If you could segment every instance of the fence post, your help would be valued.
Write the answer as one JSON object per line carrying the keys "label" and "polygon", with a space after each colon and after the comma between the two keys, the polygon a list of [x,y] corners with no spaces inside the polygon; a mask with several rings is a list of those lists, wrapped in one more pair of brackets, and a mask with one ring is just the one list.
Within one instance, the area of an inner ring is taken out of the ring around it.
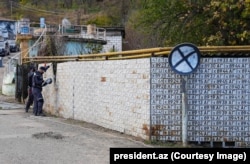
{"label": "fence post", "polygon": [[4,58],[0,57],[0,67],[3,67],[3,59]]}

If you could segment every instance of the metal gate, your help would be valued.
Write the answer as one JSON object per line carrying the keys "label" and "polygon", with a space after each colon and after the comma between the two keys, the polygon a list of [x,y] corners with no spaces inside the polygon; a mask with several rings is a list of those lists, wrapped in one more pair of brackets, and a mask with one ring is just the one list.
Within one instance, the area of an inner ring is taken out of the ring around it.
{"label": "metal gate", "polygon": [[16,87],[15,98],[20,102],[25,102],[25,98],[26,99],[28,95],[28,90],[27,92],[28,86],[28,77],[29,67],[26,65],[17,65],[16,70],[16,77],[15,82],[16,80]]}

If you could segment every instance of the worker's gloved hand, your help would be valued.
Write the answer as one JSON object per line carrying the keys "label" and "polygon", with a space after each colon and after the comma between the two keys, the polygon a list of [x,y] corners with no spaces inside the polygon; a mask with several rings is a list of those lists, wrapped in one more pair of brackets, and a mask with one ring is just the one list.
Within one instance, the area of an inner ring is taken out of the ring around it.
{"label": "worker's gloved hand", "polygon": [[45,67],[45,68],[47,72],[48,67],[49,68],[51,67],[49,65]]}
{"label": "worker's gloved hand", "polygon": [[42,85],[43,87],[47,85],[52,83],[52,78],[49,78],[45,80]]}

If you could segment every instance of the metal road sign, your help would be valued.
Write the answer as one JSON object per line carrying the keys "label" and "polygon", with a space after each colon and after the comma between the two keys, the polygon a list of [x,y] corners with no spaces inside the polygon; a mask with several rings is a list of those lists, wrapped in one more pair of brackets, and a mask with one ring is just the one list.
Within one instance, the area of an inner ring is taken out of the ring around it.
{"label": "metal road sign", "polygon": [[174,48],[169,55],[169,63],[171,68],[177,73],[183,75],[187,75],[194,72],[197,68],[200,62],[200,52],[198,48],[194,45],[190,43],[182,43],[184,44],[180,44],[175,47]]}

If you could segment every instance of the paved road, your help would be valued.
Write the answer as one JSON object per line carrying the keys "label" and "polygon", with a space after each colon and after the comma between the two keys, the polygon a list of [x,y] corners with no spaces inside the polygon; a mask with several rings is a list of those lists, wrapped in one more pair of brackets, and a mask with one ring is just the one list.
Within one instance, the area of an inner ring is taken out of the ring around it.
{"label": "paved road", "polygon": [[23,108],[19,108],[25,105],[19,104],[11,104],[0,102],[0,124],[0,163],[7,164],[84,164],[82,163],[90,164],[106,164],[110,163],[109,158],[109,151],[110,147],[150,147],[139,141],[136,141],[117,133],[113,133],[103,130],[98,130],[98,128],[87,128],[78,124],[73,124],[61,118],[48,117],[42,117],[34,116],[30,113],[25,113]]}

